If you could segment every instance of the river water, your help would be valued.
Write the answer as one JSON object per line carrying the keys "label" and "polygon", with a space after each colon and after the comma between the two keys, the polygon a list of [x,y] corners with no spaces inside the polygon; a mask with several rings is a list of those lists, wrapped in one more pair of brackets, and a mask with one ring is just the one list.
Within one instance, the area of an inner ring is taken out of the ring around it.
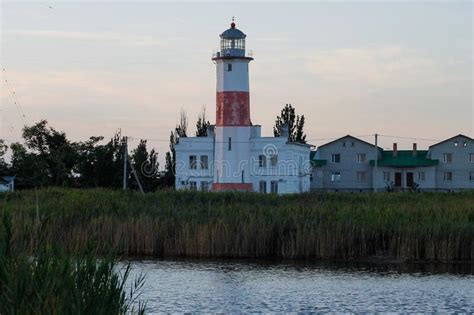
{"label": "river water", "polygon": [[236,313],[249,312],[437,312],[474,312],[474,280],[473,265],[412,265],[311,263],[243,261],[161,260],[145,261],[132,261],[131,281],[139,274],[145,274],[146,280],[140,298],[147,301],[147,313],[174,312]]}

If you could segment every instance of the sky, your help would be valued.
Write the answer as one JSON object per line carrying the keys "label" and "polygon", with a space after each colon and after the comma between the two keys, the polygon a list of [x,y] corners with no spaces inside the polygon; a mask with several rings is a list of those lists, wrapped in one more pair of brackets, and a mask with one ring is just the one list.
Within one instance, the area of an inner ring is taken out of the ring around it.
{"label": "sky", "polygon": [[[0,65],[2,69],[0,137],[9,141],[21,141],[21,127],[46,118],[55,129],[65,131],[69,138],[77,142],[99,134],[109,139],[119,128],[126,135],[135,139],[146,138],[150,147],[156,148],[162,159],[168,148],[169,133],[176,125],[181,109],[187,112],[190,133],[194,133],[197,116],[205,106],[211,124],[215,119],[215,66],[210,58],[219,45],[219,34],[228,28],[233,15],[239,29],[247,34],[247,48],[253,50],[255,60],[250,64],[250,102],[252,123],[262,125],[262,135],[271,136],[275,118],[286,103],[291,103],[306,119],[305,130],[310,143],[317,146],[347,134],[372,142],[374,133],[382,134],[378,143],[389,150],[395,141],[408,150],[415,141],[422,148],[460,133],[474,137],[473,80],[473,1],[389,1],[241,2],[216,2],[102,1],[1,1],[1,36]],[[423,140],[395,138],[386,136],[418,138]]]}

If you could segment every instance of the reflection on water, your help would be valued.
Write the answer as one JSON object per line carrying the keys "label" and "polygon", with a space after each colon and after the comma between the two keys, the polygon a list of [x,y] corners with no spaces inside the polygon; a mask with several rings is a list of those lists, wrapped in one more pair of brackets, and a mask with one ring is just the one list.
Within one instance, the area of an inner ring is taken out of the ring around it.
{"label": "reflection on water", "polygon": [[141,298],[147,300],[149,313],[164,312],[251,312],[325,312],[329,311],[350,312],[474,312],[474,265],[438,265],[418,264],[392,265],[323,263],[265,262],[241,261],[162,260],[146,260],[132,262],[133,270],[131,280],[139,273],[146,274],[146,282]]}

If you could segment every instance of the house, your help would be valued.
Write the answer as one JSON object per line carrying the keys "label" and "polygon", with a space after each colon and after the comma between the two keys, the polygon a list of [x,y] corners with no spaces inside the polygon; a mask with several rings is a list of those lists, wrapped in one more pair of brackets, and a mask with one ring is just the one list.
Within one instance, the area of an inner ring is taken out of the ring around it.
{"label": "house", "polygon": [[216,123],[208,129],[207,137],[181,137],[175,147],[176,157],[176,189],[181,190],[185,189],[211,191],[248,191],[283,194],[309,191],[311,174],[310,151],[311,145],[288,141],[288,129],[283,127],[281,137],[261,137],[261,125],[255,125],[251,122],[250,111],[249,76],[249,65],[253,58],[251,54],[245,47],[245,34],[236,27],[233,21],[231,27],[221,34],[221,47],[212,57],[217,69],[216,100]]}
{"label": "house", "polygon": [[9,192],[7,191],[13,192],[15,187],[15,176],[4,176],[0,177],[0,192]]}
{"label": "house", "polygon": [[435,180],[436,189],[446,191],[457,190],[474,189],[474,139],[464,135],[460,134],[430,146],[428,152],[428,156],[430,159],[439,160],[439,164],[437,166]]}
{"label": "house", "polygon": [[313,164],[313,173],[311,187],[314,189],[334,191],[355,191],[360,192],[373,190],[373,168],[368,161],[381,156],[383,150],[379,146],[376,151],[374,145],[350,135],[347,135],[343,137],[320,146],[317,149],[314,153],[312,152],[311,160]]}
{"label": "house", "polygon": [[[414,142],[412,150],[399,150],[394,142],[392,151],[383,151],[377,162],[377,167],[374,184],[380,190],[393,190],[400,191],[417,189],[426,191],[431,190],[436,190],[435,177],[438,160],[429,159],[427,155],[428,151],[421,150],[417,150],[417,144]],[[375,167],[375,161],[370,161],[370,166]]]}
{"label": "house", "polygon": [[[464,135],[458,135],[430,146],[428,150],[418,150],[415,142],[411,150],[399,150],[395,142],[392,150],[384,150],[378,147],[376,151],[374,145],[349,135],[343,137],[318,147],[316,151],[311,152],[310,156],[313,172],[311,183],[311,189],[316,190],[343,191],[355,191],[359,192],[376,190],[380,191],[384,190],[407,191],[413,190],[430,191],[457,191],[469,189],[474,189],[474,140]],[[374,161],[377,154],[377,163]]]}

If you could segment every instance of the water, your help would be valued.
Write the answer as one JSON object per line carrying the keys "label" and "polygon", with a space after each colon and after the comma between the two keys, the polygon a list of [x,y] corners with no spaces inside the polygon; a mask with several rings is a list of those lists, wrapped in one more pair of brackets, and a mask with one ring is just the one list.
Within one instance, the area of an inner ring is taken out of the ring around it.
{"label": "water", "polygon": [[156,261],[133,261],[131,279],[139,273],[147,275],[141,298],[148,301],[147,307],[148,313],[169,312],[220,312],[231,313],[254,312],[456,312],[474,313],[474,280],[473,265],[436,266],[424,265],[315,264],[290,262],[282,263],[239,261],[199,261],[193,260],[175,261],[160,260]]}

